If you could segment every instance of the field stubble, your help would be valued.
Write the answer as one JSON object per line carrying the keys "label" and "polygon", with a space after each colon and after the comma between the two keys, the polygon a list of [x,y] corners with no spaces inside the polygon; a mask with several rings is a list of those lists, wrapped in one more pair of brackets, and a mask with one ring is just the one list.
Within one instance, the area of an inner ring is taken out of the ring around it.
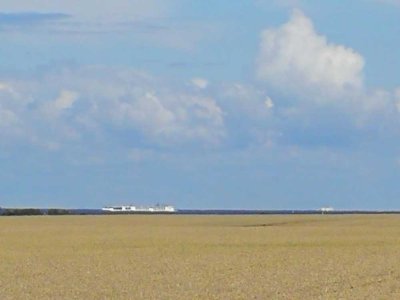
{"label": "field stubble", "polygon": [[400,216],[393,215],[311,216],[152,216],[127,215],[117,216],[0,217],[0,299],[227,299],[400,299]]}

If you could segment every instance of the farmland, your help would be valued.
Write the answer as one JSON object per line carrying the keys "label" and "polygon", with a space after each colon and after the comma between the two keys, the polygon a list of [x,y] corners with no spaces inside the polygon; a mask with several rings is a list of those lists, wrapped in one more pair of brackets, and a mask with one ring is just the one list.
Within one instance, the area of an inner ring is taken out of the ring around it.
{"label": "farmland", "polygon": [[64,216],[0,217],[0,285],[1,299],[272,299],[395,299],[400,297],[400,215],[381,215],[267,216],[171,216],[125,215],[121,216]]}

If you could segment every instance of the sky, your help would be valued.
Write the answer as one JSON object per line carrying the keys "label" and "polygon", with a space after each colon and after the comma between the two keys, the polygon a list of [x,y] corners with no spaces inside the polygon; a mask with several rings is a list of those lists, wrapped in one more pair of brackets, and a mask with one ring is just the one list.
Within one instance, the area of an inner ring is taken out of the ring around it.
{"label": "sky", "polygon": [[316,209],[327,205],[339,209],[400,209],[400,0],[303,1],[265,0],[208,1],[184,0],[117,0],[100,3],[96,1],[2,0],[0,6],[0,207],[40,207],[99,208],[105,205],[169,203],[179,208],[218,209]]}

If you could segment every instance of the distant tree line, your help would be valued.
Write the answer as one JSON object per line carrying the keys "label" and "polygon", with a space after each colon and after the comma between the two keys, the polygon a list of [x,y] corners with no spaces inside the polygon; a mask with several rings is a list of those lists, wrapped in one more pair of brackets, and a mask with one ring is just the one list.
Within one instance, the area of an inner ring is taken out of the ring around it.
{"label": "distant tree line", "polygon": [[68,215],[73,213],[69,210],[65,209],[48,209],[47,212],[48,215]]}
{"label": "distant tree line", "polygon": [[65,209],[47,209],[27,208],[0,208],[0,215],[7,216],[22,216],[43,215],[69,215],[73,213],[69,210]]}
{"label": "distant tree line", "polygon": [[30,215],[42,215],[43,213],[40,209],[28,208],[19,209],[9,208],[4,208],[6,209],[2,209],[2,215],[7,216],[13,216]]}

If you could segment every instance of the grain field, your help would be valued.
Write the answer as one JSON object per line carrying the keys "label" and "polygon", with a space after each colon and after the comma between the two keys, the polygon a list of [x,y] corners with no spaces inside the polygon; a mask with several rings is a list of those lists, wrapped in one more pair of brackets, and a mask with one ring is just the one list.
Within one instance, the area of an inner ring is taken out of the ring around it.
{"label": "grain field", "polygon": [[0,300],[12,299],[400,299],[400,216],[393,215],[313,216],[169,216],[126,215],[122,216],[80,216],[0,217]]}

